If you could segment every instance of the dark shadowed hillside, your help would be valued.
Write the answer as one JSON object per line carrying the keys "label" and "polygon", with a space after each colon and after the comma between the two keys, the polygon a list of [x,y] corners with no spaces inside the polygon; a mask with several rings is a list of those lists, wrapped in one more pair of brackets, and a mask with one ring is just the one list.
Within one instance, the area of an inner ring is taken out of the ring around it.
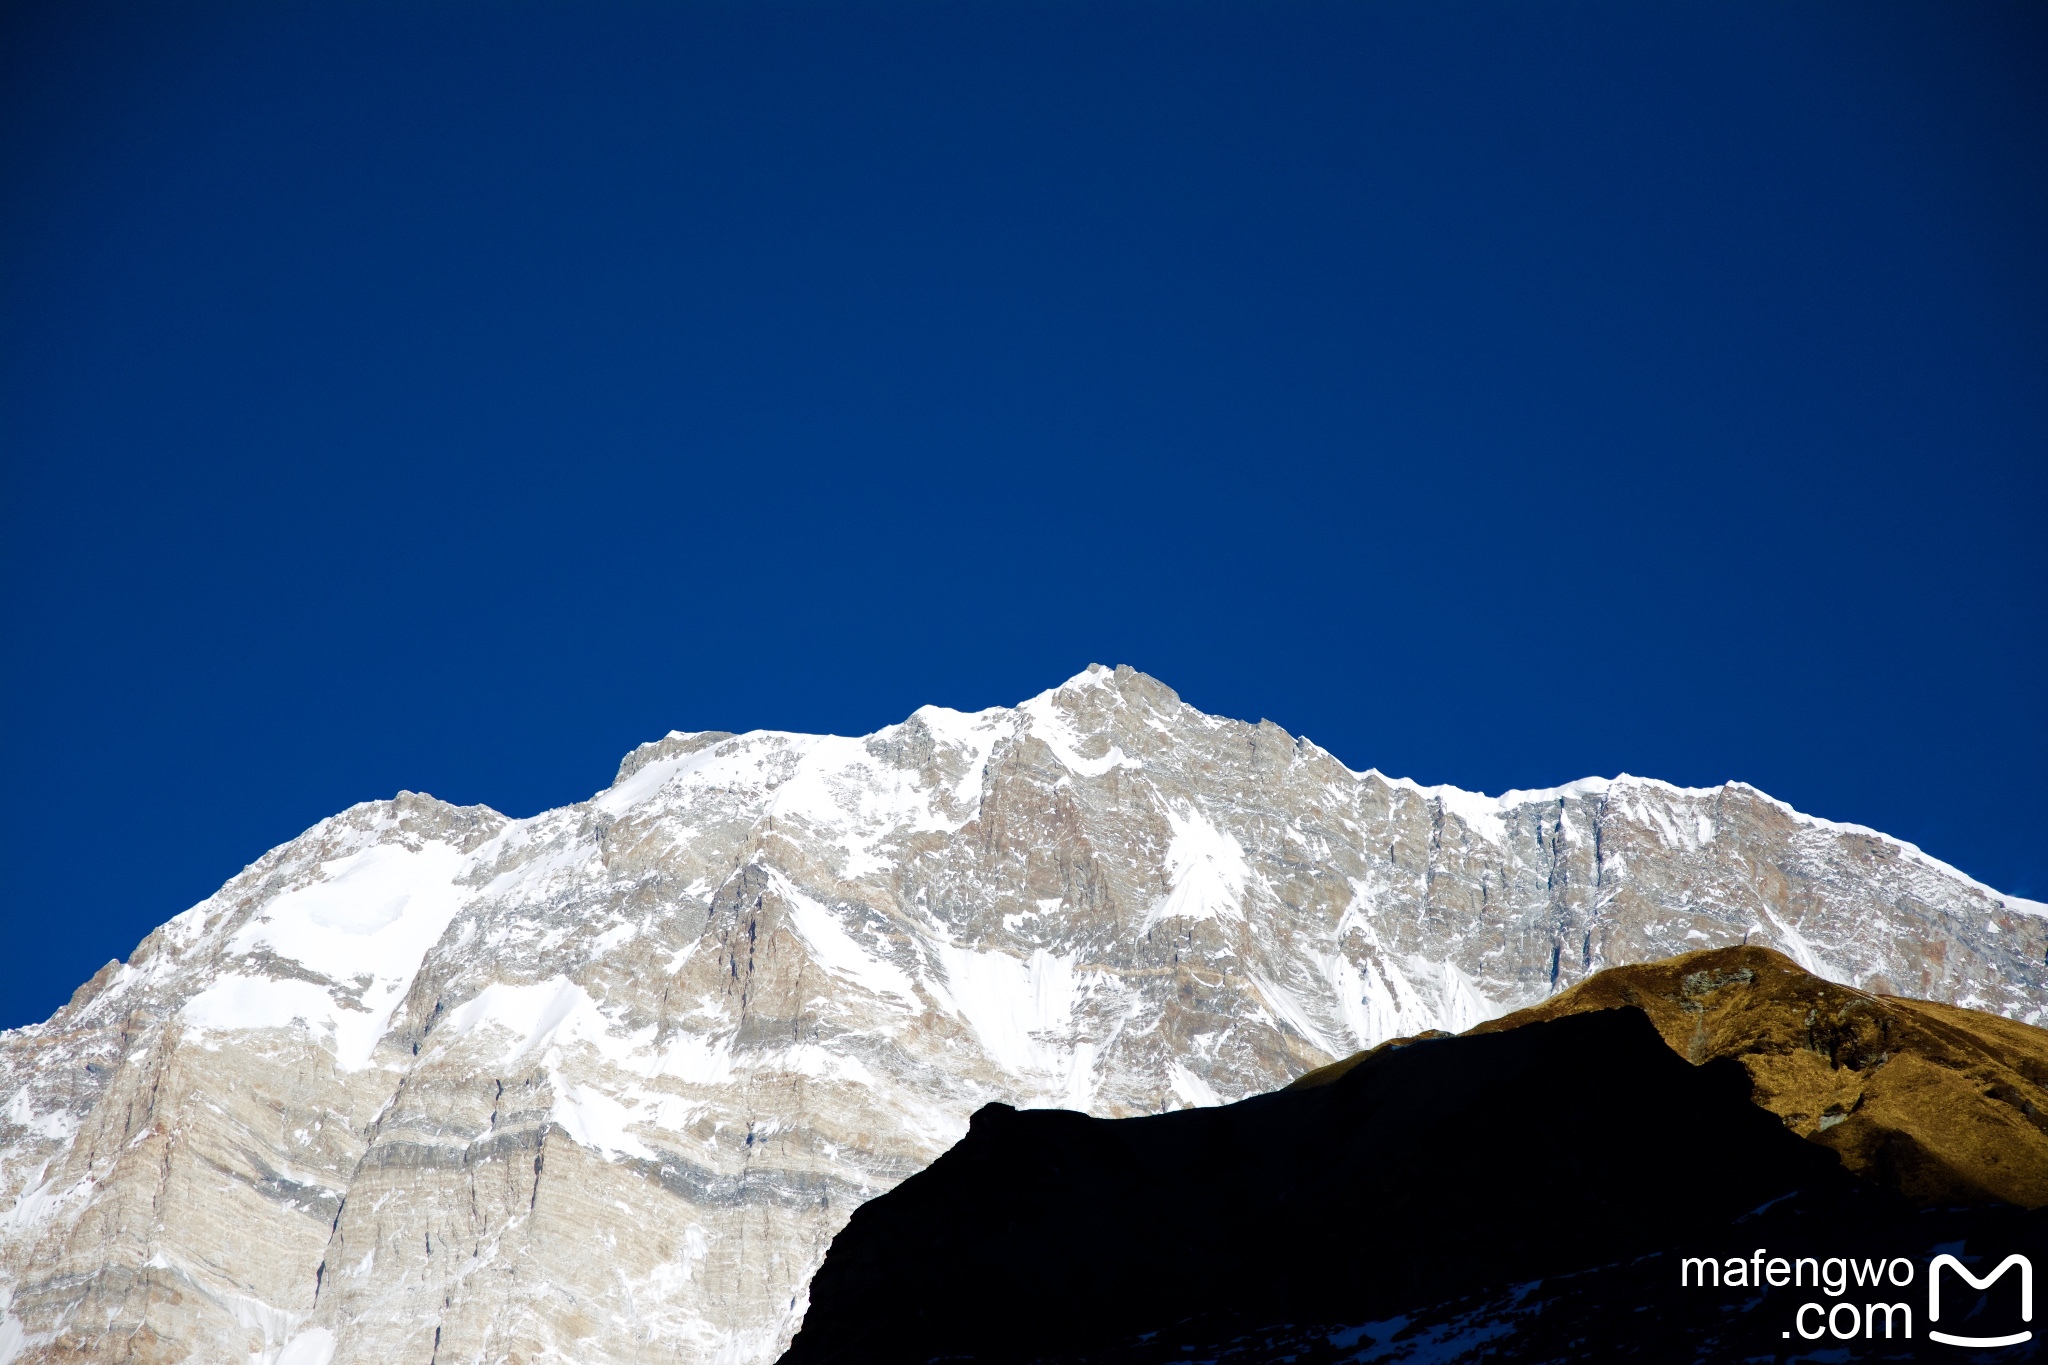
{"label": "dark shadowed hillside", "polygon": [[1120,1121],[991,1105],[976,1116],[969,1136],[926,1171],[855,1213],[814,1282],[810,1312],[785,1365],[949,1359],[1016,1360],[1080,1349],[1207,1314],[1244,1324],[1370,1318],[1484,1289],[1654,1250],[1676,1237],[1701,1236],[1793,1191],[1845,1206],[1883,1197],[1858,1193],[1833,1155],[1799,1139],[1748,1100],[1748,1080],[1732,1062],[1694,1067],[1673,1054],[1639,1010],[1619,1010],[1568,1017],[1503,1033],[1426,1042],[1376,1054],[1330,1085],[1257,1097],[1232,1106]]}
{"label": "dark shadowed hillside", "polygon": [[[1236,1105],[1119,1121],[993,1105],[976,1114],[969,1136],[926,1171],[857,1211],[813,1283],[810,1311],[783,1365],[850,1365],[947,1360],[1155,1365],[1189,1362],[1914,1359],[1958,1351],[1917,1336],[1857,1340],[1854,1355],[1800,1355],[1848,1347],[1790,1335],[1800,1305],[1887,1300],[1924,1312],[1924,1268],[1943,1249],[1982,1269],[2012,1250],[2048,1259],[2048,1216],[1988,1197],[1986,1189],[2031,1189],[2033,1030],[1966,1011],[1863,995],[1808,976],[1774,954],[1738,949],[1604,973],[1555,1001],[1464,1034],[1392,1043]],[[1749,1270],[1711,1288],[1677,1285],[1681,1258],[1762,1256],[1907,1258],[1913,1283],[1866,1292],[1757,1284]],[[2010,1317],[2018,1304],[1955,1284],[1942,1326]],[[2037,1340],[1972,1357],[1975,1361],[2035,1359]],[[1844,1112],[1872,1114],[1840,1144],[1841,1129]],[[1863,1095],[1834,1109],[1814,1098]]]}

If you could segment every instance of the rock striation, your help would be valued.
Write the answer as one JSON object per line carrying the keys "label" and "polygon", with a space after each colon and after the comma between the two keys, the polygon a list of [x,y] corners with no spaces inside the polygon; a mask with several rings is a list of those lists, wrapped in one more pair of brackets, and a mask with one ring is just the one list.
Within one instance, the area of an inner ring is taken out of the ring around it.
{"label": "rock striation", "polygon": [[969,714],[930,707],[870,737],[676,733],[629,754],[610,789],[524,820],[411,794],[350,808],[268,854],[89,981],[50,1021],[0,1035],[0,1360],[241,1362],[771,1360],[791,1339],[826,1245],[858,1205],[930,1164],[990,1102],[1122,1117],[1237,1100],[1385,1039],[1430,1029],[1462,1030],[1570,987],[1607,966],[1751,942],[1856,989],[1921,996],[2032,1022],[2048,1007],[2048,915],[1875,832],[1809,818],[1741,783],[1697,791],[1627,776],[1493,798],[1350,770],[1304,738],[1199,713],[1142,673],[1096,667],[1022,705]]}

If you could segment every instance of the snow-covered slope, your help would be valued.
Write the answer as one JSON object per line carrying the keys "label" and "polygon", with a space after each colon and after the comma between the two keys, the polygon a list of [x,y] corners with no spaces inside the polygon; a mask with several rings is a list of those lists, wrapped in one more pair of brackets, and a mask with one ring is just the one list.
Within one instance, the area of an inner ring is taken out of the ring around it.
{"label": "snow-covered slope", "polygon": [[525,821],[410,794],[352,808],[271,853],[101,973],[49,1022],[0,1036],[0,1360],[248,1360],[253,1364],[770,1359],[800,1320],[808,1277],[852,1207],[930,1161],[990,1099],[1119,1115],[1235,1099],[1397,1033],[1468,1026],[1617,964],[1746,939],[1774,946],[1827,977],[2041,1020],[2048,1003],[2048,918],[1881,834],[1804,817],[1746,785],[1692,791],[1627,776],[1493,798],[1355,772],[1278,728],[1206,717],[1142,673],[1096,668],[1015,708],[965,714],[934,708],[861,740],[788,734],[674,734],[629,754],[610,790]]}

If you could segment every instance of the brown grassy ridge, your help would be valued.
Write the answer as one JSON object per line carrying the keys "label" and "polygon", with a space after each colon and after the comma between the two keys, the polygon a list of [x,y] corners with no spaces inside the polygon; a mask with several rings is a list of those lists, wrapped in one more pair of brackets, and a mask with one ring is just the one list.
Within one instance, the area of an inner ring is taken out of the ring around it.
{"label": "brown grassy ridge", "polygon": [[[1537,1005],[1478,1025],[1469,1033],[1486,1033],[1590,1011],[1633,1007],[1644,1011],[1670,1048],[1696,1065],[1721,1057],[1737,1058],[1752,1079],[1752,1099],[1803,1137],[1837,1152],[1849,1170],[1924,1203],[2000,1201],[2033,1210],[2048,1204],[2048,1030],[1974,1010],[1904,997],[1868,993],[1814,976],[1772,949],[1741,946],[1699,951],[1651,963],[1610,968]],[[1419,1040],[1397,1039],[1305,1074],[1290,1089],[1326,1085],[1372,1054]]]}

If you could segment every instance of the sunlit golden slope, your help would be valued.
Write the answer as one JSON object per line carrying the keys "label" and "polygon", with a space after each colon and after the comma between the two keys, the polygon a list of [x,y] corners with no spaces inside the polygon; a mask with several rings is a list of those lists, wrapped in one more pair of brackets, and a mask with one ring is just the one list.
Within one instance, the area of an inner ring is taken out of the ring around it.
{"label": "sunlit golden slope", "polygon": [[[1995,1199],[2034,1209],[2048,1204],[2048,1031],[1972,1009],[1851,989],[1810,974],[1779,953],[1762,947],[1728,947],[1606,970],[1538,1005],[1480,1024],[1474,1034],[1587,1011],[1632,1007],[1643,1009],[1672,1049],[1697,1064],[1719,1057],[1736,1057],[1752,1076],[1755,1102],[1780,1116],[1796,1133],[1838,1152],[1850,1170],[1925,1202]],[[1295,1087],[1328,1084],[1371,1053],[1364,1053],[1303,1075]]]}

